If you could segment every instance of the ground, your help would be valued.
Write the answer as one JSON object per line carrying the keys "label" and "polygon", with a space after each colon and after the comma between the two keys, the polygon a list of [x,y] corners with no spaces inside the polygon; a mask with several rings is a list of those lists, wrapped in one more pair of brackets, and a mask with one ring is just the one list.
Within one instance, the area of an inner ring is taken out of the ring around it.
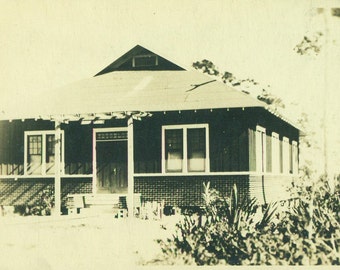
{"label": "ground", "polygon": [[[164,239],[170,236],[178,219],[171,217],[164,217],[160,220],[122,219],[114,219],[112,215],[98,215],[86,216],[76,215],[76,216],[46,217],[8,217],[0,218],[0,269],[42,269],[46,270],[53,269],[108,269],[116,266],[129,269],[139,265],[143,265],[157,258],[161,251],[155,240],[160,238]],[[161,228],[166,226],[166,230]]]}

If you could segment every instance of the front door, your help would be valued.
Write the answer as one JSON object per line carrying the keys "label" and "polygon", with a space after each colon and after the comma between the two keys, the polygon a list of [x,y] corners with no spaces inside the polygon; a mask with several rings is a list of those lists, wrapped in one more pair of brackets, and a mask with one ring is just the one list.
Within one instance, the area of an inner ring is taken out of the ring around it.
{"label": "front door", "polygon": [[127,193],[128,182],[127,169],[127,131],[120,129],[97,129],[95,132],[96,168],[96,193]]}

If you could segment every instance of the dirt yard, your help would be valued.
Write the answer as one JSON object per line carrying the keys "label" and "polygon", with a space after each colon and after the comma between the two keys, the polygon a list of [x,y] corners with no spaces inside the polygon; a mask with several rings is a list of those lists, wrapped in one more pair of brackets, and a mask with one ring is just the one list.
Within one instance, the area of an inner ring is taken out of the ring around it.
{"label": "dirt yard", "polygon": [[[165,217],[161,220],[121,219],[115,219],[110,215],[84,216],[76,215],[77,216],[45,217],[5,217],[0,219],[0,269],[28,269],[32,270],[39,269],[47,270],[52,269],[118,269],[114,267],[130,269],[134,266],[142,265],[157,258],[161,251],[155,240],[160,238],[164,239],[170,236],[179,217]],[[168,230],[161,229],[164,225]]]}

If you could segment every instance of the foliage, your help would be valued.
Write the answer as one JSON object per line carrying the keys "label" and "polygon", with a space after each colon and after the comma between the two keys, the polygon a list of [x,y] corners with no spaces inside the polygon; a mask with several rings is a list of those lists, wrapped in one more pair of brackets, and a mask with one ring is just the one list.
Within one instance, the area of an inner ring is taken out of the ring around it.
{"label": "foliage", "polygon": [[179,260],[186,264],[209,265],[223,264],[238,265],[299,265],[340,264],[340,220],[339,185],[336,192],[332,193],[325,178],[313,182],[304,177],[292,187],[291,194],[296,197],[295,206],[288,207],[285,211],[278,212],[276,204],[267,205],[262,211],[258,206],[255,199],[240,201],[236,187],[229,198],[221,197],[216,190],[210,189],[209,184],[205,185],[204,200],[204,213],[201,217],[185,215],[182,222],[178,223],[176,232],[171,238],[164,241],[159,240],[163,253],[168,261],[174,262]]}
{"label": "foliage", "polygon": [[204,59],[201,61],[197,61],[193,63],[193,67],[200,70],[204,73],[206,73],[210,75],[215,75],[215,76],[219,75],[219,71],[218,70],[212,62],[208,60]]}
{"label": "foliage", "polygon": [[286,213],[282,221],[277,228],[278,235],[286,235],[284,246],[289,258],[285,260],[290,264],[308,264],[312,265],[321,264],[340,264],[340,224],[339,209],[340,205],[339,198],[339,189],[332,193],[326,177],[320,177],[317,181],[313,181],[307,177],[303,177],[292,189],[291,192],[300,198],[296,207],[292,208],[292,210]]}
{"label": "foliage", "polygon": [[[233,74],[227,71],[221,73],[211,60],[204,59],[203,60],[194,62],[192,65],[195,69],[200,70],[204,73],[215,76],[219,76],[222,81],[226,84],[240,90],[244,93],[249,94],[253,94],[252,88],[260,88],[259,83],[254,80],[249,78],[245,79],[240,79],[236,78]],[[269,93],[268,89],[262,89],[262,93],[255,95],[259,100],[264,102],[269,105],[275,109],[281,108],[285,108],[283,101],[279,98]]]}
{"label": "foliage", "polygon": [[52,187],[48,186],[39,193],[38,199],[30,210],[31,214],[34,215],[40,215],[44,216],[47,215],[51,215],[52,208],[54,207],[54,190]]}
{"label": "foliage", "polygon": [[263,89],[261,94],[256,97],[261,101],[265,102],[268,105],[275,105],[275,108],[280,108],[284,109],[285,107],[285,106],[281,98],[275,96],[267,91],[268,90]]}
{"label": "foliage", "polygon": [[313,36],[307,37],[309,36],[304,36],[301,42],[295,46],[294,50],[295,50],[297,54],[304,55],[313,55],[311,54],[318,55],[320,52],[322,47],[321,42],[320,40],[323,35],[323,33],[319,32],[317,32],[312,35]]}
{"label": "foliage", "polygon": [[[317,31],[310,34],[306,34],[303,38],[300,43],[299,43],[294,47],[294,51],[298,54],[303,55],[317,55],[320,53],[323,46],[324,40],[322,40],[323,35],[325,34],[321,31]],[[327,17],[327,13],[330,12],[332,16],[336,17],[340,17],[340,8],[331,8],[330,10],[322,8],[317,8],[316,13],[317,14],[323,14],[324,17]],[[326,19],[324,19],[325,23],[325,27],[327,27]]]}
{"label": "foliage", "polygon": [[54,192],[52,187],[47,187],[38,193],[37,199],[38,198],[34,203],[35,204],[23,205],[19,205],[15,207],[15,212],[19,213],[21,215],[27,215],[46,216],[51,215],[52,208],[54,207]]}
{"label": "foliage", "polygon": [[218,192],[210,187],[209,183],[203,187],[205,189],[203,196],[205,204],[204,209],[204,214],[200,219],[196,216],[185,216],[182,222],[177,224],[177,230],[172,239],[168,239],[164,241],[159,240],[164,254],[173,261],[173,258],[181,258],[185,263],[189,264],[194,263],[198,265],[209,265],[224,264],[239,265],[246,260],[256,247],[251,245],[255,240],[256,235],[261,231],[270,226],[276,207],[274,204],[268,205],[263,213],[260,212],[255,199],[241,201],[235,185],[229,198],[221,197]]}

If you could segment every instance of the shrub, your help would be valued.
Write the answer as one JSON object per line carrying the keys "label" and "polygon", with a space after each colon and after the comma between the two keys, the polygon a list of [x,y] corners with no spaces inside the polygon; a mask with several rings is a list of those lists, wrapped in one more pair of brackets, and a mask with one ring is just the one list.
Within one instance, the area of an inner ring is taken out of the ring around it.
{"label": "shrub", "polygon": [[269,204],[263,213],[259,209],[255,199],[240,201],[236,186],[234,186],[231,196],[228,198],[221,197],[218,192],[210,187],[209,182],[204,188],[204,212],[202,217],[185,215],[183,221],[176,225],[177,230],[171,239],[164,241],[159,240],[163,253],[168,257],[167,260],[180,257],[186,263],[194,263],[198,265],[209,265],[224,264],[239,265],[251,255],[256,247],[251,245],[254,241],[249,241],[249,239],[255,239],[259,231],[269,228],[276,208],[275,204]]}
{"label": "shrub", "polygon": [[209,265],[223,264],[236,265],[309,265],[329,264],[338,265],[340,261],[339,188],[332,194],[326,178],[321,178],[315,182],[303,178],[291,188],[291,194],[299,197],[297,205],[281,213],[276,212],[276,204],[269,204],[261,211],[255,199],[240,201],[235,185],[229,198],[221,197],[217,191],[209,188],[209,182],[204,188],[204,211],[202,216],[192,215],[185,215],[183,221],[177,224],[175,234],[165,241],[158,240],[167,261],[174,262],[179,260],[186,264]]}
{"label": "shrub", "polygon": [[41,191],[38,195],[38,199],[32,204],[20,205],[15,206],[15,212],[21,215],[29,215],[46,216],[51,215],[52,208],[54,207],[54,192],[52,187],[47,187]]}

